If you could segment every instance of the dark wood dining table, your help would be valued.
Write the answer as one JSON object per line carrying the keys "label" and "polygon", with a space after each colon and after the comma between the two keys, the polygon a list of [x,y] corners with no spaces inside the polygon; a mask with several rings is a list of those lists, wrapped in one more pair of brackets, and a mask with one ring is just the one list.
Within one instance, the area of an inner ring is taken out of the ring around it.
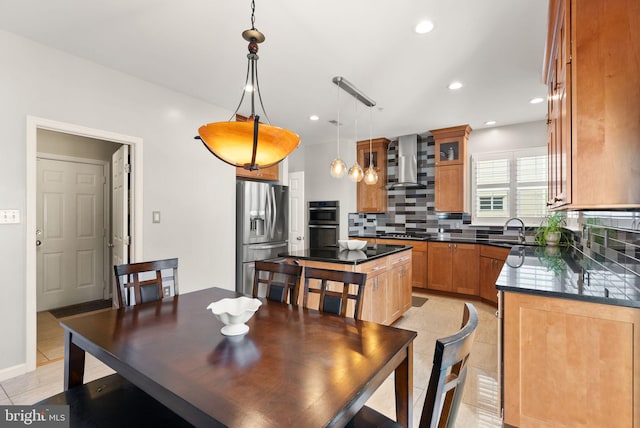
{"label": "dark wood dining table", "polygon": [[89,314],[61,322],[65,332],[65,390],[83,383],[85,355],[87,351],[195,426],[266,427],[301,426],[308,427],[341,426],[345,425],[390,374],[395,373],[395,397],[398,423],[411,427],[412,415],[413,364],[412,357],[415,332],[364,321],[358,321],[291,305],[265,301],[247,324],[251,330],[241,338],[226,337],[219,332],[223,324],[206,308],[210,302],[239,295],[234,292],[215,287],[180,295],[163,301]]}

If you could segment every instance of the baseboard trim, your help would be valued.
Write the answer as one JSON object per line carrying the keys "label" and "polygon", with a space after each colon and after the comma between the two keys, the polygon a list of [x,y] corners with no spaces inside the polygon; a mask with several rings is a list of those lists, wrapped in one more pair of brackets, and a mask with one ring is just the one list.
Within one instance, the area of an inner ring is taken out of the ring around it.
{"label": "baseboard trim", "polygon": [[27,373],[27,365],[25,363],[6,368],[0,370],[0,382],[4,381],[11,378]]}

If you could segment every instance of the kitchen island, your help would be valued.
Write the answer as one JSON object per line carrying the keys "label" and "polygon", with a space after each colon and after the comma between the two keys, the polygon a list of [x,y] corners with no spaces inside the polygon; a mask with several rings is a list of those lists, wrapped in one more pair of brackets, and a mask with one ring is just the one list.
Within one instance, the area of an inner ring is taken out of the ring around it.
{"label": "kitchen island", "polygon": [[595,426],[640,427],[640,308],[640,289],[636,276],[625,272],[620,266],[606,266],[573,248],[514,246],[495,284],[501,293],[500,317],[504,426]]}
{"label": "kitchen island", "polygon": [[[411,246],[399,245],[368,245],[362,250],[350,251],[332,247],[280,253],[279,257],[284,257],[304,267],[308,267],[367,273],[367,281],[365,287],[363,301],[362,319],[387,325],[391,324],[401,317],[411,306],[411,263],[412,257]],[[302,299],[302,291],[299,298]]]}

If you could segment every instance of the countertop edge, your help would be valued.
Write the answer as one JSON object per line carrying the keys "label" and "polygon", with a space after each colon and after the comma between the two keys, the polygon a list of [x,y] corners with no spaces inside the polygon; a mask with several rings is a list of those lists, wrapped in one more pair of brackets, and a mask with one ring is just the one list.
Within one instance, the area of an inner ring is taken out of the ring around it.
{"label": "countertop edge", "polygon": [[610,298],[594,296],[565,293],[563,293],[545,290],[540,290],[496,284],[496,289],[505,292],[510,292],[524,294],[535,295],[543,297],[556,298],[593,303],[605,304],[607,305],[628,307],[633,308],[640,309],[640,301]]}
{"label": "countertop edge", "polygon": [[393,245],[387,245],[387,247],[396,247],[398,248],[393,248],[381,254],[374,255],[365,259],[349,260],[341,260],[333,258],[312,257],[293,255],[287,252],[278,253],[278,257],[284,257],[294,259],[340,264],[353,265],[359,265],[400,252],[412,249],[412,246],[402,245],[395,246]]}

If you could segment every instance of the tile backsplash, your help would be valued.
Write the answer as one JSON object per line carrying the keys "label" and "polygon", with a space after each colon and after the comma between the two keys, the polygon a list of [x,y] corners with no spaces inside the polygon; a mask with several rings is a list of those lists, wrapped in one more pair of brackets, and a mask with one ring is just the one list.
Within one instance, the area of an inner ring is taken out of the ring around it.
{"label": "tile backsplash", "polygon": [[640,276],[640,211],[586,211],[580,212],[578,218],[579,232],[573,234],[574,240],[572,245],[600,263],[609,271],[625,280],[630,279],[636,282]]}

